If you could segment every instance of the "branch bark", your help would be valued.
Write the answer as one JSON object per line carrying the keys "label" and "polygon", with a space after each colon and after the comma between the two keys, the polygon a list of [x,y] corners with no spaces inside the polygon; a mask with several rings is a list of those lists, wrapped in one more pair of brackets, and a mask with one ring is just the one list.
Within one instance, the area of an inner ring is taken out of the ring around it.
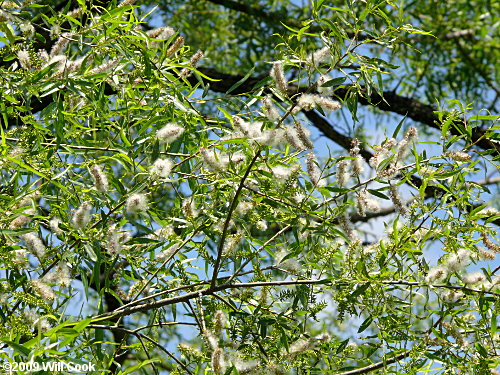
{"label": "branch bark", "polygon": [[[357,94],[357,100],[360,104],[373,107],[383,111],[395,113],[404,116],[429,127],[440,130],[441,127],[438,115],[435,113],[436,108],[430,105],[426,104],[414,99],[399,95],[392,91],[384,91],[382,96],[374,90],[368,97],[366,91],[363,96]],[[223,73],[211,68],[199,68],[200,72],[219,81],[211,82],[205,80],[206,85],[208,83],[211,90],[215,92],[225,93],[235,84],[242,80],[244,76]],[[500,155],[500,144],[494,143],[485,138],[485,130],[480,128],[473,128],[471,140],[475,145],[484,150],[494,150],[496,155]],[[256,77],[251,77],[244,82],[238,87],[232,91],[233,95],[238,94],[242,95],[253,91],[256,84],[266,77],[261,75]],[[335,89],[335,96],[345,100],[349,92],[349,88],[342,88],[340,87]],[[288,93],[292,95],[305,92],[308,88],[293,86],[289,86]],[[451,133],[457,135],[462,135],[457,127],[450,126]],[[196,77],[190,77],[192,83],[198,82]]]}

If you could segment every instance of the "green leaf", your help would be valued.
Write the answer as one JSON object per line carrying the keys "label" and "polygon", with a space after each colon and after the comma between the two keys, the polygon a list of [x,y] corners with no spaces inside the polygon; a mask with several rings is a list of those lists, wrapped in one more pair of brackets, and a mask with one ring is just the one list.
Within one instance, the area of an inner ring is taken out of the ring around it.
{"label": "green leaf", "polygon": [[348,338],[341,342],[339,346],[338,346],[336,350],[336,354],[338,354],[342,352],[347,346],[349,342],[350,339]]}
{"label": "green leaf", "polygon": [[390,200],[390,198],[386,195],[377,190],[371,189],[367,189],[368,192],[373,195],[385,200]]}
{"label": "green leaf", "polygon": [[84,319],[79,322],[74,326],[74,330],[78,332],[80,332],[90,324],[92,323],[92,318],[86,318],[88,319]]}
{"label": "green leaf", "polygon": [[370,315],[369,317],[365,319],[359,328],[357,332],[358,333],[360,333],[367,329],[369,327],[373,320],[373,317]]}
{"label": "green leaf", "polygon": [[320,86],[323,87],[330,87],[339,85],[343,83],[346,79],[346,77],[339,77],[327,81]]}
{"label": "green leaf", "polygon": [[22,355],[27,358],[28,358],[31,352],[31,350],[22,345],[12,341],[6,340],[2,340],[2,342],[8,345],[17,353]]}
{"label": "green leaf", "polygon": [[366,283],[361,285],[356,288],[354,292],[349,296],[354,299],[355,298],[359,296],[365,292],[369,287],[370,286],[370,282],[368,282]]}
{"label": "green leaf", "polygon": [[393,133],[392,138],[396,138],[399,133],[400,130],[406,118],[406,115],[405,115],[398,124],[394,132]]}
{"label": "green leaf", "polygon": [[255,66],[253,66],[247,74],[241,79],[230,87],[226,93],[227,94],[229,94],[237,88],[242,84],[251,76],[255,69]]}

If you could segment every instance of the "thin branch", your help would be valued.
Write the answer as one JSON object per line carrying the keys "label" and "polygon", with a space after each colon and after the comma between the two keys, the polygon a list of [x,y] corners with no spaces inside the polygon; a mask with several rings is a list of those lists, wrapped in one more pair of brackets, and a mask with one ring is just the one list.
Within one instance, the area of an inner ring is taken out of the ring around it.
{"label": "thin branch", "polygon": [[[107,319],[126,316],[139,312],[143,312],[162,307],[188,301],[203,296],[212,295],[217,292],[230,289],[249,288],[264,286],[280,286],[303,285],[333,284],[330,279],[303,279],[301,280],[262,281],[254,282],[238,283],[217,285],[200,290],[191,292],[181,295],[150,302],[136,306],[129,307],[124,309],[122,308],[93,317],[92,319],[97,320]],[[476,293],[492,295],[500,297],[500,293],[461,286],[448,285],[444,284],[430,284],[422,282],[417,282],[401,280],[377,280],[371,279],[363,281],[356,280],[355,283],[370,282],[379,283],[385,285],[399,285],[440,288],[469,291]]]}
{"label": "thin branch", "polygon": [[[55,147],[58,146],[64,148],[68,148],[76,150],[93,151],[107,152],[120,153],[124,151],[122,150],[106,147],[88,146],[76,145],[61,143],[58,145],[55,143],[44,142],[40,142],[40,145],[51,147]],[[190,157],[191,154],[178,153],[164,152],[159,153],[163,155],[185,157]],[[16,138],[8,137],[4,137],[7,141],[19,143],[24,141],[20,139]]]}
{"label": "thin branch", "polygon": [[217,276],[222,258],[224,247],[225,241],[227,234],[232,214],[235,209],[236,208],[239,196],[244,186],[244,184],[251,171],[252,167],[257,160],[260,155],[260,149],[257,149],[255,156],[253,157],[244,174],[240,182],[230,206],[225,222],[221,238],[218,246],[217,253],[217,257],[214,266],[211,284],[211,288],[214,288],[217,280]]}
{"label": "thin branch", "polygon": [[361,368],[345,372],[334,374],[337,375],[358,375],[368,373],[385,367],[389,365],[399,361],[409,356],[412,350],[408,350],[396,356],[386,360],[381,361],[371,365]]}
{"label": "thin branch", "polygon": [[169,351],[162,346],[157,342],[146,335],[140,333],[135,330],[131,330],[120,327],[105,325],[101,325],[91,324],[86,326],[86,327],[94,329],[103,329],[113,331],[118,331],[130,334],[136,336],[136,337],[145,339],[153,344],[165,353],[184,369],[189,375],[195,375],[180,361]]}
{"label": "thin branch", "polygon": [[291,226],[290,224],[280,230],[276,233],[270,238],[261,246],[256,250],[254,251],[252,256],[248,258],[245,262],[243,262],[240,266],[233,274],[225,283],[226,284],[230,284],[233,280],[234,278],[238,276],[239,272],[241,272],[248,263],[257,255],[268,245],[281,234],[285,232],[292,227]]}
{"label": "thin branch", "polygon": [[165,306],[171,305],[188,301],[201,296],[211,295],[214,293],[224,290],[250,287],[265,286],[305,285],[309,285],[323,283],[325,280],[309,279],[307,280],[290,280],[265,282],[241,283],[228,284],[211,286],[201,290],[187,293],[182,295],[163,299],[127,308],[105,313],[94,317],[94,319],[108,318],[126,316],[139,312],[147,311]]}

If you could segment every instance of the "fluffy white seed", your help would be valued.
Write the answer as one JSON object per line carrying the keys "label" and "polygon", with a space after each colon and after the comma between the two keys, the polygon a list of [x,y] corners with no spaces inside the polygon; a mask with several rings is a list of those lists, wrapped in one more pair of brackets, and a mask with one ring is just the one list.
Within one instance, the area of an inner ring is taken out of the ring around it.
{"label": "fluffy white seed", "polygon": [[128,213],[132,213],[134,214],[143,212],[147,210],[148,200],[145,194],[143,194],[138,193],[132,195],[127,199],[126,204],[126,208]]}

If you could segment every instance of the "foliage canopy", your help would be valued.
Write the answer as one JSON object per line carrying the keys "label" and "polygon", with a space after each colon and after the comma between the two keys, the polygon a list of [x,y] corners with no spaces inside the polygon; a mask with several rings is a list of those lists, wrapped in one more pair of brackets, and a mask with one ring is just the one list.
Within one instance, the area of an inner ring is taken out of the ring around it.
{"label": "foliage canopy", "polygon": [[497,197],[500,143],[497,109],[498,14],[500,5],[489,1],[314,1],[310,2],[230,0],[135,2],[131,1],[22,2],[0,1],[0,120],[1,124],[0,257],[0,338],[4,362],[96,364],[93,373],[250,374],[287,374],[444,373],[490,374],[500,365],[498,323],[500,289]]}

